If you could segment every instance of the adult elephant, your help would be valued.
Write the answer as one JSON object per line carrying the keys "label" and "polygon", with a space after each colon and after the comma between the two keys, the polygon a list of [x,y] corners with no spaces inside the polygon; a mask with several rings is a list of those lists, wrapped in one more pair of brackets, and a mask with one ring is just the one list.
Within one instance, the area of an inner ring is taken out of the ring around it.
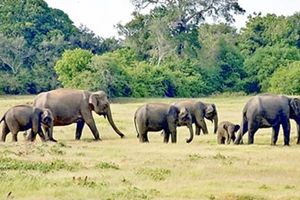
{"label": "adult elephant", "polygon": [[148,131],[159,131],[164,130],[164,143],[168,143],[171,134],[171,139],[172,143],[177,143],[177,133],[176,126],[188,126],[190,133],[190,138],[186,139],[187,144],[193,140],[192,119],[188,109],[184,108],[179,109],[178,107],[171,105],[163,103],[150,103],[142,106],[137,109],[134,116],[134,124],[137,132],[137,136],[141,142],[149,142],[148,135]]}
{"label": "adult elephant", "polygon": [[202,129],[204,134],[208,134],[208,131],[207,126],[204,119],[205,118],[213,122],[214,122],[214,133],[218,132],[217,131],[218,123],[218,115],[215,104],[200,102],[202,101],[187,99],[189,100],[183,100],[172,103],[177,107],[182,108],[184,107],[188,109],[192,117],[192,123],[196,123],[195,124],[196,129],[195,134],[199,136]]}
{"label": "adult elephant", "polygon": [[[100,136],[93,117],[92,115],[92,111],[96,112],[98,115],[102,115],[107,118],[110,124],[117,134],[123,139],[124,135],[116,126],[113,120],[109,102],[107,98],[107,94],[104,91],[92,92],[84,90],[68,89],[61,88],[47,92],[40,93],[35,99],[33,105],[37,107],[50,109],[52,113],[54,119],[53,124],[55,126],[61,126],[68,125],[73,123],[77,123],[75,138],[78,141],[81,137],[83,128],[86,123],[94,136],[95,140],[100,140]],[[44,127],[45,131],[48,132],[48,128]]]}
{"label": "adult elephant", "polygon": [[248,144],[254,144],[254,135],[259,128],[267,128],[272,127],[272,132],[271,145],[276,145],[278,137],[280,126],[281,125],[283,129],[284,135],[284,145],[289,145],[290,139],[290,118],[296,121],[298,133],[298,137],[297,144],[299,144],[300,140],[299,128],[300,120],[300,98],[290,98],[282,95],[264,94],[252,97],[246,104],[243,110],[243,116],[240,130],[238,135],[235,141],[235,144],[240,144],[242,140],[242,136],[248,131]]}

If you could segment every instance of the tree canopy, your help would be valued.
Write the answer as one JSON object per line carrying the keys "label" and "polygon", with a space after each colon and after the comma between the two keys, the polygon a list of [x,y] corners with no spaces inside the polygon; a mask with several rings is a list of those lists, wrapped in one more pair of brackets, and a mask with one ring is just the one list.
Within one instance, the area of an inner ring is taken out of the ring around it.
{"label": "tree canopy", "polygon": [[[254,13],[248,16],[246,26],[239,31],[231,25],[236,15],[245,13],[244,9],[240,6],[237,0],[130,0],[136,9],[132,14],[133,19],[125,24],[117,24],[116,26],[122,39],[100,37],[84,25],[76,27],[66,13],[58,9],[52,9],[42,0],[18,0],[14,1],[0,0],[0,93],[11,94],[35,94],[60,87],[66,87],[93,90],[104,90],[112,97],[196,97],[227,92],[258,93],[263,92],[269,92],[291,94],[299,94],[299,81],[297,77],[300,57],[300,12],[287,17],[270,13],[264,16],[259,13]],[[146,8],[150,12],[143,12]]]}

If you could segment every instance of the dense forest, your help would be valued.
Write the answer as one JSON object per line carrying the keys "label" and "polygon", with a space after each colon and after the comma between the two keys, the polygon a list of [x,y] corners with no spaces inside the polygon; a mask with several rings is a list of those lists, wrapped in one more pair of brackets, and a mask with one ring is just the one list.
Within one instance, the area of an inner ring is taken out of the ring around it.
{"label": "dense forest", "polygon": [[[84,89],[93,91],[104,90],[112,97],[197,97],[214,94],[239,92],[245,94],[266,92],[291,94],[300,94],[300,12],[287,17],[270,14],[263,16],[259,13],[254,13],[249,16],[245,28],[238,30],[231,25],[235,15],[245,13],[236,0],[194,0],[190,1],[174,0],[131,0],[136,9],[130,22],[116,25],[121,38],[103,38],[97,35],[84,25],[76,27],[67,14],[60,10],[51,8],[42,0],[0,0],[0,94],[35,94],[61,87]],[[144,9],[150,10],[146,15]],[[215,23],[207,23],[213,19]]]}

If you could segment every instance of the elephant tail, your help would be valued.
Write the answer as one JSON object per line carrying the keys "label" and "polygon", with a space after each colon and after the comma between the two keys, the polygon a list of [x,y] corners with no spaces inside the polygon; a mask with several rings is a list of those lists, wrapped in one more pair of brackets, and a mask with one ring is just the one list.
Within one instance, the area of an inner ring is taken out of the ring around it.
{"label": "elephant tail", "polygon": [[137,128],[136,119],[137,117],[135,112],[134,119],[134,123],[137,135],[137,138],[139,138],[139,133]]}
{"label": "elephant tail", "polygon": [[4,121],[6,113],[5,113],[0,120],[0,124],[3,120]]}

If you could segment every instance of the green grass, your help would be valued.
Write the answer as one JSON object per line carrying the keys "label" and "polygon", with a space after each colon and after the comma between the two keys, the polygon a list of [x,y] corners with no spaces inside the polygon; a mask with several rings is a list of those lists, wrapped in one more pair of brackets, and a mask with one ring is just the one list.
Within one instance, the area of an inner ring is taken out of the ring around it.
{"label": "green grass", "polygon": [[[92,134],[86,125],[80,141],[75,141],[75,125],[54,128],[54,137],[60,142],[56,143],[43,143],[39,138],[33,143],[24,141],[22,133],[18,135],[19,143],[11,143],[11,135],[8,135],[7,142],[0,144],[0,199],[75,199],[130,200],[134,199],[159,200],[190,200],[195,199],[218,200],[280,200],[299,199],[300,193],[300,180],[298,176],[300,172],[299,148],[296,144],[296,128],[292,121],[291,142],[291,147],[283,147],[283,135],[281,130],[277,146],[271,146],[271,129],[261,129],[255,134],[255,145],[217,145],[216,135],[212,134],[213,124],[207,121],[210,134],[195,136],[193,141],[189,145],[184,140],[189,134],[188,129],[184,127],[178,127],[178,144],[164,144],[160,132],[149,132],[150,143],[142,144],[137,140],[133,120],[133,116],[137,107],[147,102],[162,102],[171,103],[179,99],[162,98],[158,99],[115,99],[111,105],[115,122],[121,131],[126,135],[126,139],[120,139],[103,117],[94,115],[102,141],[94,142]],[[216,104],[219,114],[220,121],[228,120],[234,123],[239,123],[241,119],[241,110],[249,97],[236,95],[232,97],[223,95],[209,98],[199,98],[205,102],[212,102]],[[30,104],[34,96],[0,96],[0,116],[10,107],[19,104]]]}

